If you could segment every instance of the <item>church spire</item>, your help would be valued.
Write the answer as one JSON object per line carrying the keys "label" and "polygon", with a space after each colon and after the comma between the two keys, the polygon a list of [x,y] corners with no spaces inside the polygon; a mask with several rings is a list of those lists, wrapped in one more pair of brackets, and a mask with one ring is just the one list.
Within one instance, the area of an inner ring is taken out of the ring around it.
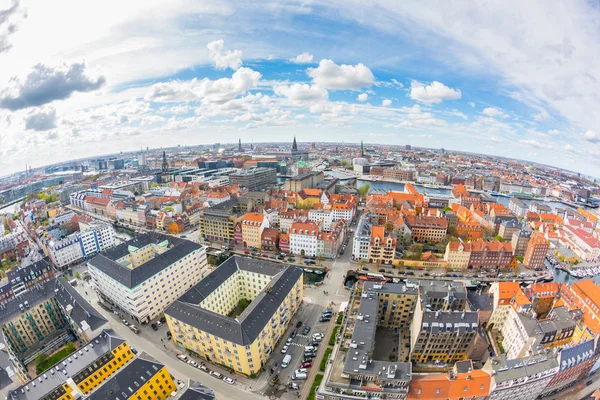
{"label": "church spire", "polygon": [[241,152],[242,152],[242,148],[241,137],[239,140],[238,147],[238,151]]}
{"label": "church spire", "polygon": [[364,157],[364,146],[362,138],[361,141],[361,157]]}
{"label": "church spire", "polygon": [[169,168],[169,165],[166,158],[166,151],[163,151],[162,171],[163,173],[167,173]]}
{"label": "church spire", "polygon": [[298,151],[297,143],[295,135],[294,136],[292,147],[292,151]]}

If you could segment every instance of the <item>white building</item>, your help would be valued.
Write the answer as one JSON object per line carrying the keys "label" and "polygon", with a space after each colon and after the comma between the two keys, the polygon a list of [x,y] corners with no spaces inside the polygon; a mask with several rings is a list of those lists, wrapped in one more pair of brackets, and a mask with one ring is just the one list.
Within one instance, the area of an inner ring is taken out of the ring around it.
{"label": "white building", "polygon": [[351,222],[354,216],[354,204],[347,202],[337,202],[332,205],[332,222],[336,222],[340,220],[345,220],[349,223]]}
{"label": "white building", "polygon": [[368,221],[368,216],[365,214],[359,221],[353,241],[352,258],[357,261],[362,260],[369,260],[369,250],[371,234],[371,225]]}
{"label": "white building", "polygon": [[164,310],[183,294],[206,276],[208,268],[205,248],[194,242],[158,233],[147,233],[99,254],[89,261],[89,270],[96,290],[102,300],[125,312],[140,323],[146,323],[162,316]]}
{"label": "white building", "polygon": [[308,216],[311,221],[317,222],[321,222],[324,231],[330,231],[332,223],[333,214],[332,210],[324,209],[312,209],[308,211]]}
{"label": "white building", "polygon": [[510,200],[508,209],[516,216],[519,217],[525,217],[528,211],[528,206],[522,201],[516,197],[512,197]]}
{"label": "white building", "polygon": [[88,258],[115,245],[115,234],[114,230],[110,224],[97,222],[85,226],[87,227],[81,231],[74,233],[62,239],[50,239],[46,244],[48,255],[57,268],[62,268],[68,265]]}
{"label": "white building", "polygon": [[295,254],[309,256],[317,256],[319,253],[318,236],[322,225],[312,221],[299,221],[293,223],[289,231],[290,241],[290,253]]}

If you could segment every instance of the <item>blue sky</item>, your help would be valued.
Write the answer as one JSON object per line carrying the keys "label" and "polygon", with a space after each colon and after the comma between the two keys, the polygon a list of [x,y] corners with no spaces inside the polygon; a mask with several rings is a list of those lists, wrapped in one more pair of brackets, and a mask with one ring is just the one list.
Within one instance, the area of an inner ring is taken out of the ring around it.
{"label": "blue sky", "polygon": [[8,173],[22,169],[25,164],[37,166],[78,157],[150,147],[225,142],[289,141],[295,133],[300,141],[333,141],[404,144],[478,152],[525,159],[600,176],[600,147],[599,114],[600,70],[594,68],[600,55],[598,10],[584,1],[479,2],[389,1],[235,1],[163,2],[156,0],[122,3],[112,0],[89,6],[70,0],[59,10],[49,4],[14,0],[0,10],[0,147],[0,171]]}

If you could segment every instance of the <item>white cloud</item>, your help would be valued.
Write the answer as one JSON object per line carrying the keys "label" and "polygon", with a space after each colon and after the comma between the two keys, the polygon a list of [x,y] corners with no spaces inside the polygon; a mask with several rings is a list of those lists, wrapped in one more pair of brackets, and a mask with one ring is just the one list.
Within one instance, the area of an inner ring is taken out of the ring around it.
{"label": "white cloud", "polygon": [[553,129],[548,131],[548,134],[554,136],[558,136],[562,133],[560,131],[556,129]]}
{"label": "white cloud", "polygon": [[575,147],[570,144],[567,144],[563,146],[563,149],[567,151],[572,152],[575,150]]}
{"label": "white cloud", "polygon": [[536,121],[540,122],[549,120],[551,117],[549,113],[545,110],[542,110],[542,111],[536,114],[532,115],[533,119]]}
{"label": "white cloud", "polygon": [[313,62],[314,56],[306,52],[305,51],[289,61],[298,64],[308,64]]}
{"label": "white cloud", "polygon": [[234,70],[238,70],[242,64],[241,56],[242,58],[242,50],[225,51],[223,50],[224,46],[224,40],[220,39],[209,43],[207,47],[209,50],[209,56],[212,61],[217,69],[223,69],[230,68]]}
{"label": "white cloud", "polygon": [[307,73],[312,79],[314,84],[318,85],[327,89],[336,90],[358,90],[363,87],[368,87],[373,85],[375,79],[370,69],[361,63],[354,66],[345,64],[339,65],[335,64],[332,60],[322,59],[317,68],[308,68]]}
{"label": "white cloud", "polygon": [[385,107],[390,106],[392,104],[392,100],[388,99],[384,99],[382,102],[382,106]]}
{"label": "white cloud", "polygon": [[532,147],[542,149],[552,149],[553,145],[546,143],[542,143],[532,139],[526,140],[527,139],[523,139],[519,141],[519,142],[529,146]]}
{"label": "white cloud", "polygon": [[316,85],[312,85],[299,83],[295,83],[289,86],[278,86],[274,88],[274,92],[279,95],[287,97],[291,101],[296,103],[313,102],[324,100],[328,98],[328,91]]}
{"label": "white cloud", "polygon": [[490,117],[498,117],[505,118],[509,116],[497,108],[491,107],[486,107],[481,113]]}
{"label": "white cloud", "polygon": [[460,99],[462,95],[461,91],[450,88],[439,82],[434,81],[429,85],[424,85],[417,81],[412,81],[411,84],[410,98],[417,101],[428,104],[435,104],[440,103],[444,100],[453,100]]}
{"label": "white cloud", "polygon": [[173,81],[154,84],[148,91],[145,96],[145,100],[156,102],[187,102],[196,100],[200,100],[204,103],[214,103],[221,104],[229,101],[244,93],[250,89],[257,86],[261,77],[260,73],[249,68],[243,67],[237,70],[230,78],[223,78],[216,80],[211,80],[206,78],[201,80],[194,79],[190,81]]}
{"label": "white cloud", "polygon": [[599,134],[596,132],[591,130],[587,130],[584,135],[584,139],[590,142],[595,143],[600,142],[600,134]]}
{"label": "white cloud", "polygon": [[472,107],[475,107],[475,103],[473,102],[468,102],[467,104]]}
{"label": "white cloud", "polygon": [[396,124],[386,124],[385,127],[398,128],[410,128],[433,127],[442,127],[447,125],[446,121],[434,117],[431,113],[422,111],[419,105],[415,105],[412,107],[403,107],[399,110],[406,115],[406,118],[402,121]]}
{"label": "white cloud", "polygon": [[362,93],[358,95],[357,98],[358,101],[364,102],[368,100],[368,94],[366,93]]}

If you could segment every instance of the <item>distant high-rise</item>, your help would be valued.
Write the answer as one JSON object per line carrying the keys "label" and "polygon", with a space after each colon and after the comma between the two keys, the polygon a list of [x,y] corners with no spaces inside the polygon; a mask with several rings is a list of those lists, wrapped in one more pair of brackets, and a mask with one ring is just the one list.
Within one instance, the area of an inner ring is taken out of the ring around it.
{"label": "distant high-rise", "polygon": [[362,138],[361,141],[361,157],[364,157],[364,146]]}
{"label": "distant high-rise", "polygon": [[166,151],[163,151],[163,155],[162,170],[163,173],[167,173],[169,168],[169,165],[166,158]]}
{"label": "distant high-rise", "polygon": [[241,137],[239,140],[238,147],[238,151],[241,152],[242,152],[242,148]]}

